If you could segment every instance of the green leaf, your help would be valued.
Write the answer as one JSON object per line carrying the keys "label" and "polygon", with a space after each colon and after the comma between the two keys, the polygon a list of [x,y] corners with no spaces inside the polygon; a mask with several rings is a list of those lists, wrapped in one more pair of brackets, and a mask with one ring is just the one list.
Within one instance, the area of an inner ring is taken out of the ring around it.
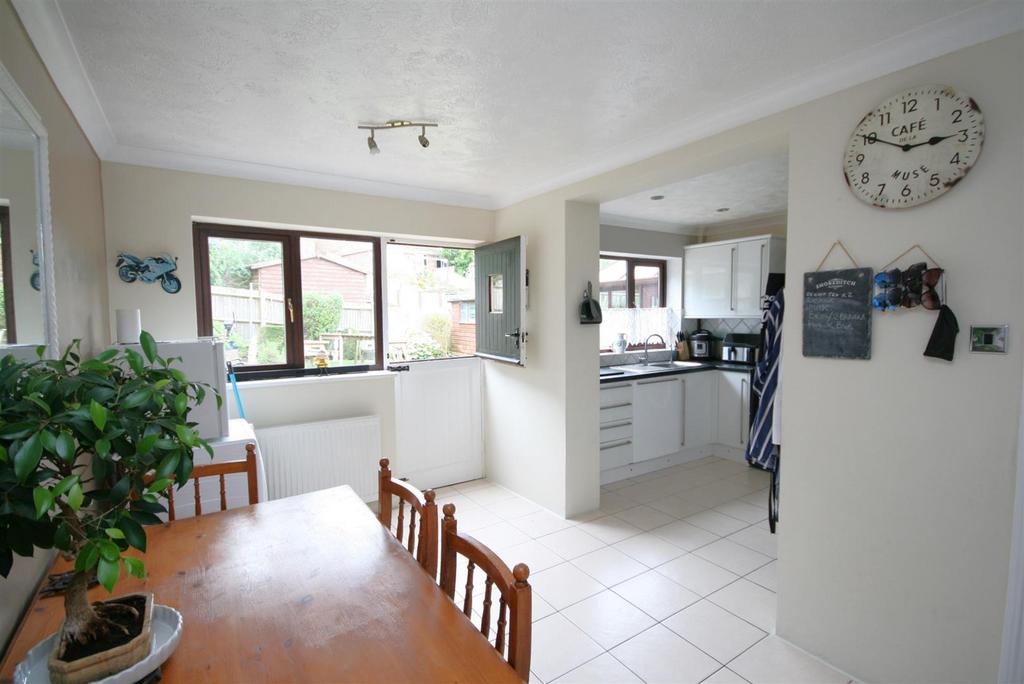
{"label": "green leaf", "polygon": [[120,404],[125,408],[136,408],[143,405],[149,401],[150,397],[150,391],[147,389],[140,389],[133,392],[124,400]]}
{"label": "green leaf", "polygon": [[120,518],[117,522],[117,526],[123,534],[126,541],[133,547],[145,552],[146,548],[146,535],[142,526],[130,517],[126,515]]}
{"label": "green leaf", "polygon": [[114,542],[107,540],[101,540],[96,542],[99,548],[100,557],[112,562],[118,560],[120,556],[120,550]]}
{"label": "green leaf", "polygon": [[106,558],[101,556],[97,570],[97,578],[99,582],[108,592],[112,592],[120,576],[120,563],[116,559],[111,561]]}
{"label": "green leaf", "polygon": [[2,445],[0,445],[0,463],[5,463],[9,462],[9,458],[7,449]]}
{"label": "green leaf", "polygon": [[33,499],[35,504],[36,518],[42,518],[44,514],[50,510],[54,502],[54,496],[52,492],[42,487],[37,487],[33,489]]}
{"label": "green leaf", "polygon": [[187,446],[191,447],[195,445],[195,431],[191,428],[185,425],[179,424],[175,426],[175,430],[181,442]]}
{"label": "green leaf", "polygon": [[140,338],[140,344],[146,357],[150,363],[154,363],[158,357],[157,346],[155,341],[151,334],[146,331],[142,331]]}
{"label": "green leaf", "polygon": [[94,425],[101,431],[103,431],[106,425],[108,414],[108,410],[94,399],[90,403],[90,414]]}
{"label": "green leaf", "polygon": [[113,503],[118,503],[127,498],[131,490],[132,483],[130,475],[125,475],[110,489],[110,498]]}
{"label": "green leaf", "polygon": [[131,349],[126,349],[125,354],[130,367],[135,374],[135,375],[140,376],[144,374],[145,370],[142,358],[138,353]]}
{"label": "green leaf", "polygon": [[174,451],[165,456],[155,470],[155,477],[158,479],[164,479],[176,471],[179,462],[180,456],[178,451]]}
{"label": "green leaf", "polygon": [[144,455],[152,451],[159,438],[159,434],[155,433],[143,437],[138,443],[136,451],[138,455]]}
{"label": "green leaf", "polygon": [[40,440],[45,451],[52,453],[56,453],[56,436],[50,430],[42,430],[39,434]]}
{"label": "green leaf", "polygon": [[117,356],[119,349],[109,349],[95,356],[95,360],[104,363],[108,362]]}
{"label": "green leaf", "polygon": [[104,457],[110,453],[111,447],[110,439],[100,438],[95,443],[94,448],[97,455]]}
{"label": "green leaf", "polygon": [[25,441],[14,457],[14,466],[15,474],[19,482],[24,482],[39,464],[43,448],[38,433],[34,434]]}
{"label": "green leaf", "polygon": [[97,359],[91,359],[81,363],[79,367],[82,371],[98,373],[104,375],[109,374],[110,368],[107,364]]}
{"label": "green leaf", "polygon": [[67,502],[72,511],[77,512],[83,503],[84,494],[80,484],[77,483],[72,485],[67,495]]}
{"label": "green leaf", "polygon": [[171,379],[167,378],[162,378],[164,379],[159,380],[153,385],[155,389],[161,390],[168,386],[171,382]]}
{"label": "green leaf", "polygon": [[123,559],[127,572],[131,575],[140,579],[145,579],[145,569],[143,561],[139,559],[131,557],[126,557]]}
{"label": "green leaf", "polygon": [[137,511],[133,510],[130,514],[133,520],[134,520],[142,525],[156,525],[164,523],[159,517],[152,513],[144,511]]}
{"label": "green leaf", "polygon": [[99,558],[99,549],[96,544],[90,542],[80,550],[75,563],[75,570],[79,572],[84,572],[93,568],[96,564]]}
{"label": "green leaf", "polygon": [[35,393],[24,396],[24,399],[30,401],[44,411],[47,415],[51,415],[51,410],[49,405],[44,401],[36,394]]}
{"label": "green leaf", "polygon": [[188,407],[188,396],[184,393],[180,393],[176,395],[174,404],[176,413],[179,415],[184,415]]}
{"label": "green leaf", "polygon": [[171,480],[167,478],[162,478],[151,483],[146,489],[146,493],[159,493],[164,491],[171,484]]}
{"label": "green leaf", "polygon": [[71,489],[71,487],[79,482],[79,475],[72,475],[63,479],[53,488],[52,492],[55,499],[63,495]]}
{"label": "green leaf", "polygon": [[125,539],[125,534],[121,529],[115,528],[107,528],[103,531],[112,539]]}
{"label": "green leaf", "polygon": [[69,462],[73,459],[75,452],[75,440],[69,432],[61,431],[57,437],[55,447],[57,455],[65,462]]}
{"label": "green leaf", "polygon": [[187,377],[181,370],[174,368],[170,368],[169,371],[174,379],[179,382],[187,382]]}
{"label": "green leaf", "polygon": [[54,532],[54,546],[63,551],[71,551],[71,537],[69,528],[66,523],[61,523]]}

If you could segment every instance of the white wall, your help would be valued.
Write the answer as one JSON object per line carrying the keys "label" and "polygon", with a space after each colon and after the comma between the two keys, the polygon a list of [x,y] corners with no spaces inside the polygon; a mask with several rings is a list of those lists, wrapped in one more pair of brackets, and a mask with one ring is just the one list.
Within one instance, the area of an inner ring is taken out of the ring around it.
{"label": "white wall", "polygon": [[37,267],[33,265],[32,250],[38,251],[38,208],[35,157],[33,149],[0,148],[0,179],[2,186],[0,199],[8,202],[11,238],[10,252],[17,342],[21,344],[34,343],[45,343],[43,302],[41,293],[31,287],[30,278]]}
{"label": "white wall", "polygon": [[[1016,34],[952,54],[799,108],[792,115],[787,265],[790,275],[813,270],[834,239],[841,239],[860,263],[878,267],[918,242],[948,271],[948,302],[961,325],[953,364],[921,356],[936,316],[922,311],[874,316],[870,362],[804,358],[800,352],[801,322],[800,289],[791,277],[784,331],[784,399],[778,632],[867,681],[995,681],[1005,602],[1024,337],[1024,309],[1021,305],[1024,142],[1024,34]],[[948,82],[977,100],[986,119],[986,141],[976,168],[947,195],[916,209],[880,211],[862,204],[847,190],[839,170],[841,146],[862,115],[882,99],[909,86]],[[1009,355],[970,355],[966,348],[970,323],[1010,323]]]}

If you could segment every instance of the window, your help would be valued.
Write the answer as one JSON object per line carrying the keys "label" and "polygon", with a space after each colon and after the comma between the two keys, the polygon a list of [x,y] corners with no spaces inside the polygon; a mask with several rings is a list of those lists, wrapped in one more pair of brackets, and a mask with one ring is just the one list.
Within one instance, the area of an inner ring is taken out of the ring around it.
{"label": "window", "polygon": [[665,306],[666,281],[666,261],[602,255],[599,263],[600,301],[603,308],[609,309],[632,308],[661,308]]}
{"label": "window", "polygon": [[503,313],[504,301],[503,274],[492,274],[488,276],[489,296],[489,305],[488,309],[489,313],[496,314]]}
{"label": "window", "polygon": [[199,335],[213,335],[225,339],[225,359],[232,362],[240,376],[257,377],[378,369],[383,367],[380,296],[380,242],[376,238],[205,224],[194,224]]}
{"label": "window", "polygon": [[388,326],[387,356],[389,361],[411,361],[458,357],[474,354],[476,349],[474,273],[475,250],[467,249],[388,243],[386,249],[388,306],[387,313]]}

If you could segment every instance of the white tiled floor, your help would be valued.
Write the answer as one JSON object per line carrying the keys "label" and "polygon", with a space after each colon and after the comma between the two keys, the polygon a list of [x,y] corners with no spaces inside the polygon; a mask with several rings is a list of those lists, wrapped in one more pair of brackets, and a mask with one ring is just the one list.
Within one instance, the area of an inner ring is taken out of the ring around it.
{"label": "white tiled floor", "polygon": [[776,540],[767,527],[767,474],[733,461],[710,457],[602,487],[601,510],[568,522],[494,483],[479,480],[437,490],[438,504],[455,503],[459,528],[491,546],[510,566],[522,561],[531,567],[530,581],[534,591],[531,682],[706,682],[710,684],[736,682],[846,682],[849,678],[775,637]]}

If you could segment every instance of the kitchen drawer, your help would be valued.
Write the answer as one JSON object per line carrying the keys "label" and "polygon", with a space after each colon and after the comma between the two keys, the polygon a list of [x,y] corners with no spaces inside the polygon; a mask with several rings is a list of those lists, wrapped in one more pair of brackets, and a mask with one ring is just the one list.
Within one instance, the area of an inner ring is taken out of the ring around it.
{"label": "kitchen drawer", "polygon": [[631,440],[619,441],[601,447],[600,452],[601,469],[606,470],[619,467],[630,464],[633,459],[633,446]]}
{"label": "kitchen drawer", "polygon": [[626,420],[632,420],[633,414],[633,409],[632,404],[626,403],[602,407],[600,411],[600,423],[603,425],[615,422],[620,422]]}
{"label": "kitchen drawer", "polygon": [[633,399],[633,389],[632,384],[618,385],[619,384],[611,385],[601,386],[600,391],[600,403],[602,407],[618,404],[627,403],[631,403]]}
{"label": "kitchen drawer", "polygon": [[600,430],[600,443],[605,444],[625,439],[632,439],[633,431],[633,427],[631,421],[622,421],[605,426],[602,426]]}

